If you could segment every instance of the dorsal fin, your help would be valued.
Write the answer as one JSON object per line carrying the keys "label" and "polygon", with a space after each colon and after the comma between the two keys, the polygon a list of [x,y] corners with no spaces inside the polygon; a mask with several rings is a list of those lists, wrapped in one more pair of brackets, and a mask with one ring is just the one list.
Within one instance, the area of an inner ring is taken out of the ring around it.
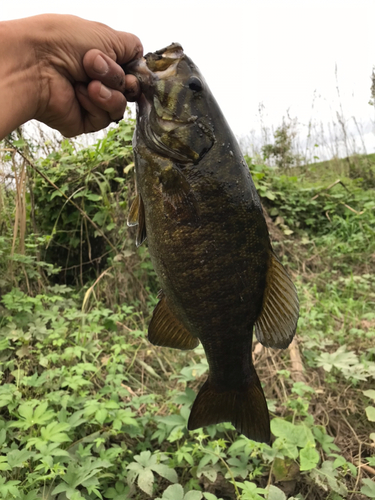
{"label": "dorsal fin", "polygon": [[184,350],[193,349],[198,346],[199,342],[198,338],[191,335],[189,332],[175,316],[169,308],[165,296],[162,291],[160,295],[160,300],[155,309],[148,330],[148,338],[151,343],[158,346],[169,347]]}
{"label": "dorsal fin", "polygon": [[137,247],[143,243],[147,237],[146,231],[145,218],[144,206],[142,198],[140,194],[138,193],[131,206],[128,217],[127,222],[127,226],[133,226],[138,225],[138,229],[136,237],[136,243]]}
{"label": "dorsal fin", "polygon": [[283,266],[272,253],[271,262],[267,274],[267,282],[263,300],[262,311],[255,324],[255,331],[257,339],[266,347],[281,348],[286,348],[293,339],[296,330],[299,313],[299,303],[296,288],[287,273]]}

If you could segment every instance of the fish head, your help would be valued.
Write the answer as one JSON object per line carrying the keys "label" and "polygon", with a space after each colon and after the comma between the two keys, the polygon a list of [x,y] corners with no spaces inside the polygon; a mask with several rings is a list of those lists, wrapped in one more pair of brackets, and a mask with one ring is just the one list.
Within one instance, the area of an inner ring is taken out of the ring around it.
{"label": "fish head", "polygon": [[209,89],[198,69],[190,59],[185,55],[181,45],[176,43],[153,53],[148,53],[144,57],[126,65],[125,71],[136,76],[140,84],[142,94],[138,102],[137,124],[138,137],[146,143],[147,147],[156,153],[183,163],[188,162],[198,163],[201,158],[210,150],[215,141],[215,136],[213,122],[210,111],[210,104],[213,99]]}

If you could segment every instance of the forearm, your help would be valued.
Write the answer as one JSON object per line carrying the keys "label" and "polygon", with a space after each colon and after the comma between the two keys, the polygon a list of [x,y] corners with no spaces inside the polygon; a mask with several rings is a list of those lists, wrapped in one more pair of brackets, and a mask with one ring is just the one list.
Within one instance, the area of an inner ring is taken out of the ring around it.
{"label": "forearm", "polygon": [[20,125],[33,118],[39,106],[40,88],[41,83],[38,74],[37,62],[28,28],[28,20],[22,19],[20,20],[0,22],[0,139],[5,136]]}

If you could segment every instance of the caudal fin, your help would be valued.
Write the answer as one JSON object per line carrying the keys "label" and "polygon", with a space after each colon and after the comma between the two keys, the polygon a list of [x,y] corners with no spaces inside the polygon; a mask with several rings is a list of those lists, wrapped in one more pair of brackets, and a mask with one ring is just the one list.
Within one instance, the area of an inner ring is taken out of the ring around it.
{"label": "caudal fin", "polygon": [[264,442],[269,442],[270,438],[270,427],[268,410],[264,394],[258,377],[254,368],[249,384],[245,389],[220,392],[210,384],[209,378],[204,384],[200,390],[193,404],[188,423],[188,429],[193,430],[198,428],[223,422],[231,422],[238,432],[255,441]]}

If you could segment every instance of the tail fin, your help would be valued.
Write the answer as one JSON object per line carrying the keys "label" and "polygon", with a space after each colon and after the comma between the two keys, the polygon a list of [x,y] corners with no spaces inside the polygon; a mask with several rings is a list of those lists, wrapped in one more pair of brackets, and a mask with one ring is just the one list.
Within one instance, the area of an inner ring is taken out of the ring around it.
{"label": "tail fin", "polygon": [[268,443],[270,440],[270,427],[268,410],[264,394],[258,377],[254,368],[248,385],[245,389],[220,392],[210,384],[209,378],[204,384],[200,390],[193,404],[188,423],[188,429],[193,430],[205,426],[216,424],[223,422],[231,422],[238,432],[255,441],[264,442]]}

